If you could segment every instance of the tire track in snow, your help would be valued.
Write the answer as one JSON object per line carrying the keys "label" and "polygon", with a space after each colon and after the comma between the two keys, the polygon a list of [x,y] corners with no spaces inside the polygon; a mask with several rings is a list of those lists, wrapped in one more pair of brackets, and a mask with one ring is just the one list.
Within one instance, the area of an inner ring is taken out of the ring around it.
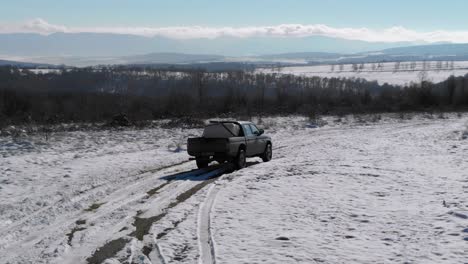
{"label": "tire track in snow", "polygon": [[[150,197],[156,194],[160,194],[161,202],[173,199],[174,195],[177,195],[174,201],[162,209],[162,213],[154,216],[142,218],[137,215],[133,224],[137,230],[129,234],[130,238],[136,238],[144,243],[141,249],[141,253],[146,256],[149,260],[161,263],[166,263],[157,242],[160,235],[165,236],[170,230],[156,236],[152,242],[145,242],[144,238],[149,232],[152,225],[166,216],[168,210],[183,202],[191,197],[206,186],[220,179],[218,177],[233,169],[231,164],[213,165],[206,169],[188,171],[162,177],[161,179],[167,179],[166,183],[159,185],[152,189],[146,192]],[[174,181],[185,180],[192,177],[207,178],[203,182],[190,187],[188,190],[182,192],[170,187]],[[209,228],[210,216],[209,216],[216,194],[215,193],[211,200],[209,200],[210,206],[207,213],[203,218],[209,217],[203,220],[207,225],[207,229],[208,234],[207,241],[209,241],[209,253],[213,260],[203,263],[215,263],[214,252],[214,248]],[[115,240],[120,240],[120,238],[108,242],[96,250],[92,256],[87,259],[94,259],[94,254],[100,255],[104,253],[105,259],[114,257],[122,249],[127,245],[119,244],[119,250],[114,248],[112,251],[100,251],[101,248],[106,248],[107,244],[114,244]],[[273,148],[276,150],[289,147],[287,146],[280,146]],[[170,167],[173,168],[186,163],[185,161]],[[257,164],[259,162],[251,162],[249,166]],[[157,170],[158,172],[167,168],[168,167]],[[103,256],[98,256],[98,259],[102,259]],[[178,226],[175,226],[171,229],[175,229]],[[127,242],[132,241],[128,238]],[[163,187],[164,191],[160,192]],[[218,192],[217,187],[215,192]],[[91,260],[89,263],[93,263]]]}
{"label": "tire track in snow", "polygon": [[[67,244],[73,248],[73,236],[77,231],[84,232],[88,232],[89,224],[76,224],[82,221],[86,223],[97,221],[108,216],[130,204],[135,203],[144,196],[152,196],[160,185],[166,185],[174,179],[186,176],[189,173],[200,171],[198,170],[180,172],[180,169],[184,169],[189,161],[185,161],[144,171],[140,170],[133,174],[136,178],[128,177],[128,180],[118,185],[113,191],[106,196],[104,205],[97,210],[88,211],[80,209],[76,209],[72,211],[65,210],[64,208],[73,207],[74,204],[85,201],[90,202],[94,194],[101,191],[103,186],[107,186],[107,184],[99,185],[85,191],[67,201],[62,204],[58,202],[49,206],[49,207],[27,218],[41,217],[43,215],[47,215],[50,210],[55,211],[57,206],[66,211],[56,213],[57,215],[49,225],[43,226],[27,237],[8,245],[8,247],[22,247],[23,243],[31,238],[40,241],[34,243],[45,243],[52,244],[52,241],[59,241],[66,237]],[[5,234],[9,233],[18,232],[16,229],[21,230],[27,223],[27,221],[18,223],[11,230],[5,230]],[[108,199],[120,193],[136,193],[140,190],[149,191],[144,194],[128,196],[121,196],[117,195],[115,200]],[[43,249],[39,254],[44,254],[53,247],[61,245],[51,245]],[[150,190],[146,189],[148,185],[155,183],[159,183],[157,187]],[[114,246],[124,244],[120,239],[116,241],[112,240]],[[132,178],[134,183],[128,184]],[[6,256],[7,261],[11,256]],[[68,255],[68,251],[64,254]]]}
{"label": "tire track in snow", "polygon": [[[0,234],[6,235],[11,233],[20,232],[20,230],[32,220],[42,218],[49,215],[54,214],[58,207],[62,208],[72,208],[74,204],[86,201],[91,197],[102,191],[102,188],[109,185],[108,181],[94,186],[86,190],[81,191],[76,195],[72,197],[61,198],[51,202],[53,203],[32,213],[27,216],[16,221],[12,224],[1,229],[0,230]],[[177,163],[165,166],[158,168],[154,168],[145,170],[141,170],[126,178],[139,177],[135,180],[141,180],[146,178],[143,174],[147,174],[150,176],[155,173],[166,170],[175,168],[191,161],[183,161]],[[127,188],[127,185],[123,185],[123,188]],[[60,215],[57,215],[57,218],[60,218]],[[113,192],[120,190],[122,189],[118,189]]]}
{"label": "tire track in snow", "polygon": [[[207,169],[196,170],[179,174],[176,176],[170,176],[166,177],[168,181],[186,180],[188,178],[192,177],[203,178],[204,180],[200,183],[194,185],[190,184],[184,191],[181,190],[173,192],[174,188],[163,188],[165,189],[161,195],[164,201],[174,200],[162,209],[160,214],[148,217],[143,217],[135,216],[133,226],[135,226],[135,230],[126,236],[108,242],[96,250],[91,256],[87,258],[88,263],[100,263],[95,260],[103,260],[115,257],[116,254],[123,249],[131,240],[128,238],[132,237],[144,243],[140,253],[147,256],[152,262],[158,261],[161,263],[166,263],[166,262],[157,243],[156,238],[150,243],[145,243],[145,237],[149,232],[153,224],[165,217],[169,210],[179,204],[184,202],[206,186],[215,181],[217,177],[227,172],[232,169],[230,165],[225,165],[221,166],[213,166]],[[121,242],[123,238],[126,239],[126,243],[115,243],[115,241]],[[112,247],[112,250],[109,250],[110,245],[118,245],[118,247]]]}
{"label": "tire track in snow", "polygon": [[210,227],[211,225],[211,211],[215,201],[217,194],[220,189],[215,182],[210,188],[206,196],[205,200],[200,206],[197,220],[198,224],[197,228],[199,249],[200,254],[199,261],[200,264],[204,264],[208,263],[212,264],[216,263],[216,259],[214,243],[212,236]]}
{"label": "tire track in snow", "polygon": [[[219,168],[211,170],[200,176],[206,178],[206,180],[194,186],[188,190],[180,194],[176,197],[176,201],[173,202],[166,208],[164,213],[160,215],[159,220],[163,218],[167,214],[167,210],[171,209],[179,204],[184,202],[191,197],[208,185],[218,180],[217,176],[218,177],[232,170],[232,166],[227,164],[219,165]],[[180,222],[177,222],[174,227],[169,230],[165,230],[163,233],[159,234],[154,237],[154,243],[153,247],[157,250],[154,252],[151,247],[145,246],[143,247],[150,251],[145,254],[152,261],[155,257],[155,252],[156,254],[156,258],[162,263],[166,263],[165,259],[161,252],[157,240],[166,235],[170,230],[175,229]],[[147,231],[145,235],[148,233]]]}

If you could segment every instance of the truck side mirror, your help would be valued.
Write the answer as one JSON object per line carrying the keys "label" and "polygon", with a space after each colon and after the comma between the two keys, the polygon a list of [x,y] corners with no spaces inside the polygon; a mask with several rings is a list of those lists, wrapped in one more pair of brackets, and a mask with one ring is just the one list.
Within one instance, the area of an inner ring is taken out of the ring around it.
{"label": "truck side mirror", "polygon": [[263,134],[264,134],[264,130],[263,129],[259,129],[257,136],[259,136]]}

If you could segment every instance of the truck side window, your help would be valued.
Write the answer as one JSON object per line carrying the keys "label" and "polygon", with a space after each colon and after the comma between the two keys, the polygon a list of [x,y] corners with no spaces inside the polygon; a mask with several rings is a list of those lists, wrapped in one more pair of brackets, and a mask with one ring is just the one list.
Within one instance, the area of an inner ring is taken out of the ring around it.
{"label": "truck side window", "polygon": [[251,130],[254,135],[258,135],[259,133],[259,131],[255,125],[250,125]]}
{"label": "truck side window", "polygon": [[238,136],[240,137],[244,137],[245,136],[241,125],[238,125],[236,124],[239,131]]}
{"label": "truck side window", "polygon": [[253,134],[251,130],[250,125],[243,125],[244,130],[245,132],[245,136],[252,136]]}

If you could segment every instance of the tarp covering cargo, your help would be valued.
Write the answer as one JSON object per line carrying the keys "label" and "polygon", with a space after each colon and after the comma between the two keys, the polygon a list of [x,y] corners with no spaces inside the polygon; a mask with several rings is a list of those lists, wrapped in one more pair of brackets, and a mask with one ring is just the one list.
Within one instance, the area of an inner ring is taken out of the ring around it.
{"label": "tarp covering cargo", "polygon": [[206,127],[205,128],[202,137],[207,138],[224,138],[235,137],[239,136],[240,131],[240,127],[238,124],[232,123],[216,123],[218,124],[213,124]]}

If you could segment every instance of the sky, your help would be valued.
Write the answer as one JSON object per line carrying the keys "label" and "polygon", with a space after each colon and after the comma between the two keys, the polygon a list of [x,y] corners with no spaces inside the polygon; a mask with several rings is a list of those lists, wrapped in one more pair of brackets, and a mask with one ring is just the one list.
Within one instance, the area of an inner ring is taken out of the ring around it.
{"label": "sky", "polygon": [[286,37],[299,37],[317,35],[372,41],[395,42],[403,40],[437,42],[468,42],[468,17],[465,12],[468,8],[468,1],[462,0],[343,0],[239,0],[232,1],[220,0],[169,0],[165,1],[155,0],[85,0],[75,1],[53,0],[17,0],[0,3],[0,33],[29,32],[48,34],[56,32],[106,32],[150,36],[160,35],[173,38],[214,38],[227,35],[237,37],[269,36]]}

